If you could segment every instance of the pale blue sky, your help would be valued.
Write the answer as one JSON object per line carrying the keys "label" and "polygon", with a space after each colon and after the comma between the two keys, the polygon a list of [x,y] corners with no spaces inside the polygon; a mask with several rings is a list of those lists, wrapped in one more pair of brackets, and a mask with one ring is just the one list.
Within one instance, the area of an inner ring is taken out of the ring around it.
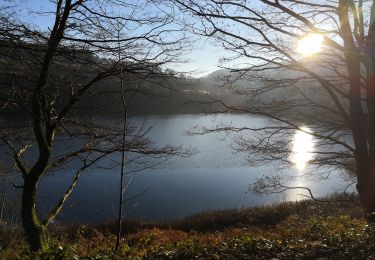
{"label": "pale blue sky", "polygon": [[196,43],[196,48],[190,54],[186,55],[186,59],[189,59],[189,62],[177,65],[176,70],[182,71],[186,71],[191,72],[192,76],[197,77],[204,76],[215,71],[219,69],[218,65],[219,59],[224,53],[223,49],[216,46],[209,40],[205,40],[199,43]]}
{"label": "pale blue sky", "polygon": [[[191,76],[198,77],[206,75],[218,69],[219,58],[223,55],[224,52],[221,47],[215,46],[212,40],[203,39],[196,42],[195,49],[186,55],[181,57],[182,60],[188,60],[187,62],[171,65],[170,68],[178,71],[187,72],[191,72]],[[47,30],[53,26],[53,15],[46,13],[54,10],[55,4],[48,0],[5,0],[2,5],[13,5],[24,20],[38,27],[43,30]]]}
{"label": "pale blue sky", "polygon": [[[167,67],[176,71],[183,72],[190,72],[192,76],[197,77],[203,76],[219,69],[219,59],[225,56],[231,56],[234,54],[215,44],[213,39],[200,38],[191,34],[187,36],[195,42],[189,45],[192,51],[181,57],[181,60],[186,60],[186,62],[178,64],[172,64]],[[46,31],[52,26],[54,17],[52,13],[55,9],[55,1],[45,0],[0,0],[0,9],[2,5],[14,5],[22,19],[29,22]],[[258,37],[257,33],[236,22],[227,21],[226,26],[235,34],[241,35],[241,37],[252,39]],[[137,15],[147,15],[162,10],[163,15],[171,10],[156,1],[149,1],[147,7],[142,6],[137,12]],[[253,60],[244,58],[244,56],[240,54],[239,58],[225,64],[234,67],[248,67],[254,64],[259,64],[259,60]],[[137,25],[128,30],[129,35],[138,35],[146,32],[155,26]],[[181,20],[185,19],[194,25],[198,21],[192,19],[189,13],[180,13],[176,10],[173,10]],[[107,8],[116,14],[121,12],[126,15],[130,14],[129,9],[123,8],[113,8],[107,5],[100,5],[100,7]],[[252,8],[258,9],[262,8],[258,0],[251,0]],[[166,36],[163,34],[164,39],[177,38],[178,33],[173,32]],[[127,0],[126,3],[143,3],[148,2],[145,0]],[[296,39],[288,39],[288,43],[292,49],[296,44]],[[98,7],[93,0],[86,0],[87,5],[91,4],[94,8]],[[176,30],[178,26],[174,23],[173,25],[169,25],[168,29]],[[230,48],[232,43],[230,37],[226,45]],[[241,41],[234,38],[233,41]],[[274,55],[272,52],[268,55]],[[258,51],[255,48],[254,52]]]}

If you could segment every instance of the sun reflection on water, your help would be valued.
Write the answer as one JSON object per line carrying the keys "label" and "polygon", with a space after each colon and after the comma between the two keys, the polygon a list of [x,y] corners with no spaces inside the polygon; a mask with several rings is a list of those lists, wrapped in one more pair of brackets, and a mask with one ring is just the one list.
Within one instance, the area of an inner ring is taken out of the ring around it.
{"label": "sun reflection on water", "polygon": [[296,168],[300,171],[304,170],[306,167],[307,163],[313,159],[314,145],[314,139],[312,135],[310,135],[311,131],[308,127],[301,127],[301,130],[297,130],[294,136],[292,141],[291,160],[294,163]]}

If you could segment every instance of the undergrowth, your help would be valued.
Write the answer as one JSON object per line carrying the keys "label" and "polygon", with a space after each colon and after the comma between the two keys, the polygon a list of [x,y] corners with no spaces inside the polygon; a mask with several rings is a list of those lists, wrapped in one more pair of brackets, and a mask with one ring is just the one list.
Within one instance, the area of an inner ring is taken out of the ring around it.
{"label": "undergrowth", "polygon": [[189,217],[183,220],[167,224],[146,224],[133,221],[125,223],[128,230],[122,239],[120,248],[117,252],[113,251],[115,239],[113,224],[69,226],[54,227],[51,231],[52,236],[50,249],[46,252],[30,253],[20,230],[15,228],[11,230],[1,229],[1,244],[0,259],[269,259],[273,258],[284,259],[315,259],[319,258],[338,259],[374,259],[375,245],[375,225],[367,222],[358,203],[355,200],[351,202],[331,203],[319,203],[311,201],[288,203],[266,207],[237,210],[228,210],[201,214]]}

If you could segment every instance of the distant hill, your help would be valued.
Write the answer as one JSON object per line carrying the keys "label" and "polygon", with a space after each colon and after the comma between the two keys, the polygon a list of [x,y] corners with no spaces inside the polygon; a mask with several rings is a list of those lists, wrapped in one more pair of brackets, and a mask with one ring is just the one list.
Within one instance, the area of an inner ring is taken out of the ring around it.
{"label": "distant hill", "polygon": [[[327,117],[336,115],[327,113],[327,108],[333,111],[335,108],[327,94],[316,81],[309,80],[301,73],[284,69],[272,70],[265,70],[245,76],[222,69],[200,78],[190,78],[175,72],[161,68],[154,69],[152,73],[137,67],[141,65],[128,63],[123,65],[126,69],[124,84],[130,104],[130,113],[135,114],[197,113],[216,111],[220,106],[212,101],[219,100],[228,105],[245,109],[262,106],[263,110],[284,116],[299,118],[311,118],[324,111]],[[2,41],[0,45],[0,104],[2,108],[0,113],[20,109],[11,102],[13,98],[25,107],[29,106],[31,91],[37,77],[40,66],[40,59],[47,49],[42,45],[21,44],[15,45]],[[50,94],[55,97],[57,108],[61,107],[69,99],[71,92],[70,86],[78,90],[81,85],[95,77],[100,66],[109,66],[112,61],[98,58],[87,50],[77,50],[64,47],[59,49],[50,70],[49,85]],[[122,111],[122,100],[120,90],[120,81],[118,76],[112,76],[97,83],[90,93],[83,98],[77,108],[92,113],[111,113],[115,114]],[[315,61],[310,65],[311,69],[328,78],[335,77],[332,72]],[[140,64],[145,68],[149,64]],[[345,99],[341,100],[346,107]]]}
{"label": "distant hill", "polygon": [[[216,92],[212,86],[209,92],[199,80],[186,77],[175,72],[158,67],[152,64],[142,63],[143,64],[124,63],[124,84],[128,98],[131,102],[130,113],[137,114],[186,113],[202,113],[206,109],[191,102],[203,103],[209,100],[221,98],[221,94]],[[32,90],[39,74],[41,60],[46,51],[46,46],[26,43],[0,41],[0,113],[6,113],[15,112],[30,108]],[[58,50],[50,69],[47,90],[57,108],[61,108],[70,98],[71,93],[79,90],[79,88],[94,78],[100,70],[111,65],[114,61],[99,58],[87,50],[71,49],[65,47]],[[118,76],[111,76],[97,83],[79,102],[78,110],[84,110],[88,113],[116,113],[122,111],[122,101],[120,89],[120,80]]]}
{"label": "distant hill", "polygon": [[[320,116],[324,115],[325,119],[330,122],[335,121],[340,125],[342,118],[338,117],[336,107],[326,90],[322,87],[320,83],[303,73],[284,68],[280,68],[276,70],[271,70],[267,69],[246,74],[233,72],[226,70],[219,70],[214,72],[203,78],[199,79],[208,90],[214,86],[223,85],[227,86],[221,93],[228,95],[226,99],[241,108],[252,111],[256,111],[256,108],[261,108],[265,112],[278,116],[291,118],[308,123],[314,123],[322,120]],[[309,69],[332,83],[334,87],[334,91],[345,109],[348,109],[348,101],[345,95],[348,91],[348,87],[345,80],[337,74],[338,71],[341,75],[346,73],[338,58],[332,58],[332,56],[321,55],[304,63]],[[333,64],[336,68],[332,68]]]}

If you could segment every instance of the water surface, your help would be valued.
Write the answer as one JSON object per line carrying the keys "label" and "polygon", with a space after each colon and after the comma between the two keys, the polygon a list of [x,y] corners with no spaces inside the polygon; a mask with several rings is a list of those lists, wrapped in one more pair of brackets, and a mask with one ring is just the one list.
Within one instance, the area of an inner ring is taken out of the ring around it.
{"label": "water surface", "polygon": [[[157,145],[182,145],[197,152],[188,158],[176,157],[171,158],[158,167],[131,174],[126,175],[126,182],[133,181],[125,193],[125,217],[161,221],[177,219],[199,212],[232,208],[238,208],[264,205],[278,202],[304,199],[300,194],[307,194],[300,190],[290,190],[283,193],[266,196],[260,196],[248,192],[248,186],[264,175],[273,174],[280,166],[279,162],[269,163],[256,166],[247,164],[246,158],[250,154],[240,153],[234,153],[231,147],[234,136],[226,133],[216,133],[205,135],[187,135],[186,131],[197,126],[216,127],[223,123],[238,126],[258,127],[266,124],[266,118],[243,115],[170,115],[166,116],[152,116],[131,118],[131,123],[140,125],[144,120],[153,127],[147,135]],[[115,219],[118,205],[119,181],[119,167],[108,169],[92,167],[83,173],[75,190],[63,209],[63,213],[55,221],[72,222],[97,222]],[[290,155],[292,161],[296,159],[296,166],[285,170],[282,174],[291,186],[308,186],[316,196],[322,196],[337,192],[341,192],[349,183],[340,171],[332,172],[329,179],[323,180],[317,175],[306,174],[309,170],[307,164],[311,157],[310,153],[313,148],[313,140],[311,136],[297,131],[292,144],[295,153]],[[57,201],[73,179],[76,165],[72,163],[63,169],[43,177],[39,189],[38,209],[44,215]],[[119,161],[120,155],[113,155],[110,160]],[[134,170],[136,166],[126,165],[128,171]],[[107,163],[102,161],[101,166]]]}

